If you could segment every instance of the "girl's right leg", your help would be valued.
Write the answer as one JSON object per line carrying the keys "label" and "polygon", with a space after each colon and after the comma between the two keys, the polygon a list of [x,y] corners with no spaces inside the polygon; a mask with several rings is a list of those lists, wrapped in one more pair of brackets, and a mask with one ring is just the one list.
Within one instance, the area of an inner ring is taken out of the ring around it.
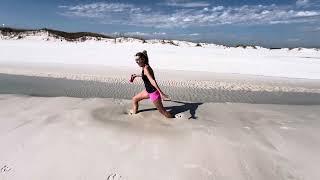
{"label": "girl's right leg", "polygon": [[149,97],[149,95],[146,90],[143,90],[143,91],[139,93],[132,98],[132,104],[133,102],[132,106],[133,104],[132,112],[130,113],[135,114],[138,112],[138,108],[139,104],[138,106],[139,101],[143,100],[144,99],[148,99]]}
{"label": "girl's right leg", "polygon": [[158,99],[152,102],[154,103],[154,104],[161,114],[162,114],[167,118],[174,118],[174,117],[170,112],[166,111],[166,110],[163,105],[162,102],[161,98]]}

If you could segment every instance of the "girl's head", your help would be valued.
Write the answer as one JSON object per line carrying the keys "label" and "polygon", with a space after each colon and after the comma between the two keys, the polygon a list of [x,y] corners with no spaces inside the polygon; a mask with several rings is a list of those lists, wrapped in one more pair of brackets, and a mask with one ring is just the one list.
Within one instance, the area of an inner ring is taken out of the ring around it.
{"label": "girl's head", "polygon": [[141,67],[146,66],[144,65],[149,65],[149,62],[147,52],[145,49],[143,52],[138,52],[135,56],[136,60],[135,58],[137,64]]}

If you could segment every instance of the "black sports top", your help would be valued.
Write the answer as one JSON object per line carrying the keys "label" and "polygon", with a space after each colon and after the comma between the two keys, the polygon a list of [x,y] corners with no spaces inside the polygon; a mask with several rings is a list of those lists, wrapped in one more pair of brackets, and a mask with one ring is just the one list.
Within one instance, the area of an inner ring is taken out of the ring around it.
{"label": "black sports top", "polygon": [[[145,75],[144,74],[144,70],[142,70],[142,79],[144,83],[146,90],[148,93],[152,93],[156,91],[156,89],[150,82],[147,76]],[[153,73],[152,75],[153,79],[155,79]]]}

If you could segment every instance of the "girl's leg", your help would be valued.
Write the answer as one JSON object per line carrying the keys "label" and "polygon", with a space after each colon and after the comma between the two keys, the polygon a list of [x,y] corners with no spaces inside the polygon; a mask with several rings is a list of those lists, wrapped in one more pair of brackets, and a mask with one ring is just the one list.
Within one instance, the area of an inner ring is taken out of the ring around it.
{"label": "girl's leg", "polygon": [[174,118],[172,114],[170,112],[166,111],[166,110],[163,106],[161,98],[158,99],[152,102],[154,103],[154,104],[161,114],[163,114],[165,117],[170,118]]}
{"label": "girl's leg", "polygon": [[143,100],[144,99],[148,99],[149,97],[149,95],[146,90],[143,91],[134,96],[132,99],[133,104],[131,105],[133,105],[132,112],[134,114],[136,114],[138,110],[138,105],[139,101]]}

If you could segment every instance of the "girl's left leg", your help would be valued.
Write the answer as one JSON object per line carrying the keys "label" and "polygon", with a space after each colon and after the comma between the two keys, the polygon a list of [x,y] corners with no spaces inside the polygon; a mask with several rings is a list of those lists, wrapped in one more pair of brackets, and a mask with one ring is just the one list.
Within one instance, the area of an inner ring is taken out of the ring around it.
{"label": "girl's left leg", "polygon": [[139,93],[132,98],[132,107],[133,105],[132,109],[130,113],[135,114],[138,112],[139,102],[140,101],[144,99],[148,99],[149,97],[149,96],[146,90],[143,90],[143,91]]}

